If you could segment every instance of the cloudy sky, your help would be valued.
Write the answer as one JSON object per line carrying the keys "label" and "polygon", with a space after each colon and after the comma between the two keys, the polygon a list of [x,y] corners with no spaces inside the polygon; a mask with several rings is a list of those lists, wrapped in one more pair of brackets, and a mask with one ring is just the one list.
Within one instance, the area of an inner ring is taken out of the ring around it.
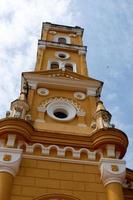
{"label": "cloudy sky", "polygon": [[34,69],[35,61],[36,57],[37,41],[40,37],[42,22],[48,21],[49,22],[74,26],[76,25],[84,27],[84,44],[88,46],[88,53],[87,57],[89,70],[91,76],[100,80],[104,81],[104,85],[102,95],[102,99],[106,107],[111,113],[113,115],[112,120],[116,127],[122,129],[128,136],[130,142],[126,158],[127,166],[133,169],[133,90],[133,55],[133,4],[132,0],[55,0],[49,1],[51,0],[0,0],[0,92],[1,96],[0,101],[0,117],[5,117],[5,111],[9,110],[10,102],[17,98],[19,94],[21,72]]}

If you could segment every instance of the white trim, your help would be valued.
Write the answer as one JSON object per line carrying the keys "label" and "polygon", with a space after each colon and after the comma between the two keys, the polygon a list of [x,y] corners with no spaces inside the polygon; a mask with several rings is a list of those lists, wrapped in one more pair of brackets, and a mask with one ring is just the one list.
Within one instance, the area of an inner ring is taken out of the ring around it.
{"label": "white trim", "polygon": [[65,65],[69,64],[68,65],[70,64],[73,68],[73,72],[77,72],[76,65],[76,63],[69,61],[66,61],[62,62],[62,69],[63,67],[66,71],[65,66]]}
{"label": "white trim", "polygon": [[78,86],[78,91],[85,92],[92,89],[92,85],[94,85],[93,88],[93,90],[95,94],[94,97],[98,91],[100,95],[102,85],[100,81],[96,81],[96,83],[90,80],[84,80],[72,79],[66,80],[68,79],[59,79],[52,77],[47,77],[46,75],[44,80],[44,76],[40,75],[36,75],[25,73],[25,75],[24,75],[27,80],[29,85],[32,89],[36,89],[38,84],[41,83],[42,83],[48,86],[47,87],[51,88],[52,87],[53,89],[53,85],[54,85],[60,89],[64,89],[66,90],[68,89],[72,91],[77,91],[77,84]]}
{"label": "white trim", "polygon": [[66,44],[56,43],[52,43],[54,42],[40,40],[38,43],[38,48],[41,48],[39,47],[44,48],[42,47],[46,45],[48,47],[55,47],[59,48],[57,47],[65,48],[66,50],[66,48],[70,50],[77,51],[75,50],[80,50],[87,51],[87,47],[85,46],[70,45]]}
{"label": "white trim", "polygon": [[14,147],[15,142],[16,138],[16,135],[14,134],[8,134],[8,138],[6,146],[9,147]]}
{"label": "white trim", "polygon": [[91,88],[87,88],[87,96],[96,96],[96,92],[97,92],[95,87],[93,88],[89,87]]}
{"label": "white trim", "polygon": [[[126,164],[124,160],[117,159],[105,158],[101,158],[100,163],[101,178],[103,182],[104,186],[105,186],[111,183],[118,183],[122,184],[125,179],[126,171]],[[117,168],[116,169],[116,170],[114,169],[113,171],[113,167]]]}
{"label": "white trim", "polygon": [[61,69],[65,70],[65,65],[68,64],[72,65],[73,69],[73,72],[77,72],[76,65],[77,64],[71,61],[62,61],[55,59],[50,59],[49,58],[48,63],[47,69],[50,70],[51,70],[51,63],[55,62],[56,63],[57,62],[59,66],[59,69]]}
{"label": "white trim", "polygon": [[41,96],[45,96],[49,95],[49,90],[46,88],[38,88],[37,90],[37,94],[39,94]]}
{"label": "white trim", "polygon": [[34,151],[36,147],[40,147],[41,151],[41,155],[39,156],[50,157],[51,159],[50,153],[53,148],[56,149],[57,153],[56,159],[57,158],[62,158],[66,160],[67,158],[65,156],[67,151],[71,151],[72,153],[72,158],[69,160],[71,160],[75,159],[74,160],[78,159],[78,161],[81,157],[81,153],[84,152],[85,152],[87,156],[87,160],[85,161],[90,161],[90,160],[95,162],[96,160],[96,154],[98,153],[102,159],[103,155],[100,150],[97,150],[93,151],[93,152],[86,148],[82,148],[78,149],[78,150],[73,147],[69,146],[61,147],[57,145],[52,145],[46,146],[40,143],[35,143],[31,145],[30,145],[26,143],[21,141],[19,144],[19,148],[21,148],[21,146],[25,145],[26,147],[26,153],[31,155],[31,153],[34,157]]}
{"label": "white trim", "polygon": [[[22,151],[24,150],[20,149],[6,148],[5,148],[0,148],[0,172],[5,172],[9,173],[14,176],[16,175],[19,169],[20,164],[22,155]],[[6,156],[8,156],[11,158],[8,160],[4,160],[5,155]]]}
{"label": "white trim", "polygon": [[47,69],[50,70],[51,70],[51,64],[55,62],[56,63],[58,63],[59,67],[60,70],[61,68],[61,66],[62,64],[60,60],[53,59],[49,59],[48,62],[48,64]]}
{"label": "white trim", "polygon": [[86,55],[86,50],[79,50],[78,53],[80,55]]}
{"label": "white trim", "polygon": [[84,100],[86,98],[86,94],[82,92],[74,92],[74,97],[79,100]]}
{"label": "white trim", "polygon": [[113,144],[107,144],[106,147],[107,153],[107,157],[110,158],[115,158],[115,153],[116,155],[115,150],[115,145]]}
{"label": "white trim", "polygon": [[[76,110],[73,105],[67,102],[65,102],[57,100],[58,101],[51,102],[47,107],[47,112],[50,117],[56,120],[65,122],[68,121],[72,120],[75,116],[76,114]],[[59,118],[54,115],[54,113],[57,109],[58,110],[61,112],[65,111],[64,112],[66,113],[66,117],[64,118]]]}
{"label": "white trim", "polygon": [[52,103],[50,102],[56,102],[54,103],[60,102],[65,103],[65,102],[70,104],[71,105],[76,109],[77,113],[77,115],[79,111],[81,115],[82,112],[82,115],[86,113],[85,112],[81,107],[80,104],[79,104],[71,99],[69,99],[62,97],[54,97],[52,98],[52,97],[46,100],[41,102],[39,106],[37,108],[38,111],[41,112],[45,112],[47,108],[48,104]]}

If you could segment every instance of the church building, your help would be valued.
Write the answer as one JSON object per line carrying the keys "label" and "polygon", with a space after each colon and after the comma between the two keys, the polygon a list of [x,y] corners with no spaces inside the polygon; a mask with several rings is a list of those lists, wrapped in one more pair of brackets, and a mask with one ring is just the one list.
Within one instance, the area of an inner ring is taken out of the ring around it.
{"label": "church building", "polygon": [[86,59],[87,47],[83,45],[82,37],[84,32],[83,28],[76,26],[74,27],[54,24],[46,22],[42,26],[41,38],[38,42],[37,57],[34,71],[22,73],[21,82],[20,95],[15,101],[11,102],[10,111],[6,111],[6,117],[0,120],[0,200],[133,200],[133,171],[126,168],[126,163],[123,158],[127,150],[128,144],[128,139],[126,135],[123,131],[116,128],[111,122],[111,114],[105,107],[100,98],[103,84],[103,82],[90,77],[88,70]]}

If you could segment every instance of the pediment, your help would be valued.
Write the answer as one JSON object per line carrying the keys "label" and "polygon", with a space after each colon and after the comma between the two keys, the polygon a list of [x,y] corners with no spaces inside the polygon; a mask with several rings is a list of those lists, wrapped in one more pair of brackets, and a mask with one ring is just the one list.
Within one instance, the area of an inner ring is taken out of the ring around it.
{"label": "pediment", "polygon": [[96,79],[89,77],[78,74],[74,72],[72,72],[68,70],[62,71],[64,70],[59,69],[58,70],[54,70],[40,71],[27,72],[23,72],[24,77],[26,75],[32,75],[36,76],[34,75],[38,76],[38,75],[46,77],[57,77],[69,79],[80,80],[88,80],[97,81],[102,83],[103,82]]}
{"label": "pediment", "polygon": [[[30,88],[35,89],[39,87],[54,88],[52,87],[59,89],[75,91],[87,92],[88,94],[93,96],[100,95],[103,83],[104,82],[95,79],[78,74],[73,72],[68,71],[63,71],[59,69],[59,70],[38,71],[32,72],[24,72],[21,76],[25,78],[22,81],[22,85],[24,82],[24,80],[29,84]],[[88,92],[89,90],[89,94]]]}

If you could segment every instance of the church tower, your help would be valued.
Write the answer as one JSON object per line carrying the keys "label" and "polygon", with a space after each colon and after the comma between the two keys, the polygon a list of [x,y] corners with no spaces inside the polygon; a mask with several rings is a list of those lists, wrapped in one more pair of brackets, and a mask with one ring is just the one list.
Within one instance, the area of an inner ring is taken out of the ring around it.
{"label": "church tower", "polygon": [[126,170],[125,163],[122,159],[126,152],[128,144],[128,138],[121,130],[117,129],[110,123],[111,119],[111,114],[106,109],[100,98],[103,82],[90,77],[88,73],[86,59],[87,47],[82,44],[83,28],[77,26],[73,27],[47,23],[42,26],[41,38],[38,42],[37,56],[35,70],[31,72],[23,72],[22,77],[20,94],[19,98],[12,102],[10,110],[6,114],[6,118],[0,119],[0,200],[118,200],[131,199],[133,192],[131,184],[133,183],[133,174],[131,170]]}

